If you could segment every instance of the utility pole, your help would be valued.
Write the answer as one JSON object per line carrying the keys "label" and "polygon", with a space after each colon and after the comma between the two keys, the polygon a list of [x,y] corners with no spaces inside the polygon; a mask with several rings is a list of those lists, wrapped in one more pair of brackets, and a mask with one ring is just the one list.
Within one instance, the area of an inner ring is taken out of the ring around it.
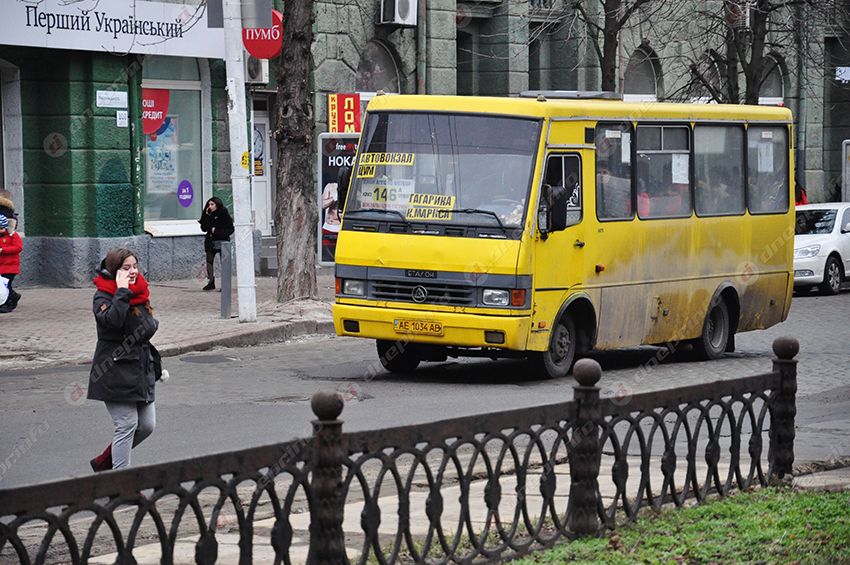
{"label": "utility pole", "polygon": [[257,322],[253,248],[253,238],[250,208],[250,167],[247,134],[247,124],[242,35],[242,17],[240,0],[224,0],[223,6],[228,107],[232,190],[234,214],[236,267],[237,277],[238,315],[240,322]]}

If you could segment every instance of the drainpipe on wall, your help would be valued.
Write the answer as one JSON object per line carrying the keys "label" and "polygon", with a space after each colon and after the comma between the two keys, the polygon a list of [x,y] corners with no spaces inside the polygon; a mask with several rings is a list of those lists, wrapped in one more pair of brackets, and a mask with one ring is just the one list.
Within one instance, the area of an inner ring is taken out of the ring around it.
{"label": "drainpipe on wall", "polygon": [[803,34],[805,27],[801,24],[805,21],[805,3],[800,3],[795,8],[799,24],[795,28],[795,37],[797,56],[796,66],[797,84],[797,112],[796,151],[795,176],[806,186],[805,172],[806,168],[806,159],[805,155],[806,145],[806,95],[804,85],[804,66],[803,62],[805,45]]}
{"label": "drainpipe on wall", "polygon": [[427,13],[426,0],[419,0],[417,8],[418,12],[417,20],[418,20],[416,43],[416,58],[417,94],[427,94],[427,83],[426,79],[427,69]]}
{"label": "drainpipe on wall", "polygon": [[143,200],[144,181],[142,167],[142,150],[144,146],[143,131],[141,115],[141,96],[142,58],[133,58],[128,68],[128,107],[130,126],[130,148],[131,152],[130,181],[133,192],[133,235],[141,235],[144,231],[144,215]]}

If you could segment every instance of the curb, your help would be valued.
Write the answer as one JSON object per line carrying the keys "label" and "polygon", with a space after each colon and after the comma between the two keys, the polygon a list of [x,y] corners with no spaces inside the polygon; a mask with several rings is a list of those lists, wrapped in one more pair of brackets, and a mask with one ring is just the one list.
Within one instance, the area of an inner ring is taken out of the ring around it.
{"label": "curb", "polygon": [[167,357],[178,356],[189,352],[204,351],[217,347],[239,347],[284,342],[296,337],[307,335],[335,335],[334,325],[332,320],[319,321],[315,320],[299,320],[294,322],[278,323],[271,326],[257,329],[252,329],[230,335],[202,339],[157,348],[162,356]]}

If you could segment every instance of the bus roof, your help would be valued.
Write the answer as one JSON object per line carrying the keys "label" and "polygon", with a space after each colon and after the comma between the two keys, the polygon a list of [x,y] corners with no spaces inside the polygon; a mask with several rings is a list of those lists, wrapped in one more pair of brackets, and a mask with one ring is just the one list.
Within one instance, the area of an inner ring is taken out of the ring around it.
{"label": "bus roof", "polygon": [[752,121],[791,122],[792,116],[788,108],[772,106],[645,102],[627,102],[616,100],[590,99],[546,99],[542,101],[530,98],[423,95],[393,95],[378,95],[369,102],[368,111],[420,111],[508,115],[545,118],[600,119],[654,120],[711,121]]}

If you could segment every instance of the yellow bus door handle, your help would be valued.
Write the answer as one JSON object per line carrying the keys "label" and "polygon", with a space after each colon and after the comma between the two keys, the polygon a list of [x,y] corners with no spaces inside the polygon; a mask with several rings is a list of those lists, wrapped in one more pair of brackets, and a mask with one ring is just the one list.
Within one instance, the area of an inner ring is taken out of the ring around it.
{"label": "yellow bus door handle", "polygon": [[586,244],[585,242],[578,239],[577,238],[574,244],[574,247],[581,248],[583,248]]}

